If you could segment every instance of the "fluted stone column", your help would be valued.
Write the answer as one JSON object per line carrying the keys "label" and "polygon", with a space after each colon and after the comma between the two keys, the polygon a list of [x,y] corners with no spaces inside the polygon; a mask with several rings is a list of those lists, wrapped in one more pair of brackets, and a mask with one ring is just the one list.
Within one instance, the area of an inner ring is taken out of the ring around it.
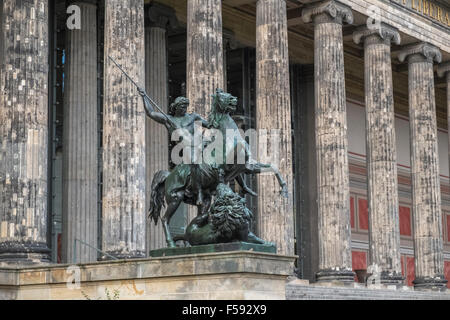
{"label": "fluted stone column", "polygon": [[[167,113],[168,101],[168,73],[167,50],[167,38],[166,29],[169,25],[174,27],[176,22],[175,14],[171,8],[156,3],[146,8],[147,17],[145,31],[145,83],[146,91],[159,106],[163,110]],[[168,152],[169,138],[166,127],[147,117],[146,124],[146,171],[147,175],[146,182],[146,211],[147,213],[150,200],[152,179],[154,174],[159,171],[169,169],[169,150]],[[161,222],[156,227],[152,221],[149,223],[148,238],[148,248],[151,250],[166,247],[166,242]]]}
{"label": "fluted stone column", "polygon": [[315,52],[315,111],[317,168],[319,237],[319,271],[317,275],[317,281],[330,281],[334,280],[348,282],[353,281],[353,277],[351,257],[351,229],[350,224],[348,150],[344,59],[342,25],[344,22],[353,23],[352,10],[336,1],[322,1],[308,6],[303,11],[303,19],[305,23],[314,22]]}
{"label": "fluted stone column", "polygon": [[[293,193],[292,148],[290,91],[286,4],[284,0],[261,0],[257,2],[256,23],[256,124],[257,130],[264,129],[268,130],[277,129],[280,135],[278,159],[278,163],[273,163],[280,171],[288,186],[289,197],[285,198],[280,195],[280,187],[276,178],[272,175],[263,174],[258,176],[258,224],[258,236],[265,240],[275,242],[279,254],[294,255]],[[275,151],[268,149],[269,153]]]}
{"label": "fluted stone column", "polygon": [[48,0],[21,1],[17,0],[5,0],[0,3],[3,8],[1,27],[3,43],[3,51],[0,72],[1,83],[0,108],[0,264],[4,262],[17,262],[30,263],[44,261],[49,262],[49,250],[47,244],[47,222],[48,144]]}
{"label": "fluted stone column", "polygon": [[218,0],[189,0],[187,4],[187,94],[190,101],[189,112],[195,112],[205,117],[210,109],[211,101],[211,95],[214,94],[217,88],[224,88],[222,20],[222,1]]}
{"label": "fluted stone column", "polygon": [[403,280],[401,268],[400,239],[398,204],[397,162],[392,71],[391,52],[391,43],[400,44],[400,36],[397,30],[385,24],[381,24],[378,28],[368,29],[366,25],[354,32],[354,39],[357,44],[363,43],[365,55],[365,86],[366,108],[366,129],[369,213],[369,265],[379,270],[381,283],[390,284],[401,284]]}
{"label": "fluted stone column", "polygon": [[[222,31],[222,0],[189,0],[187,3],[187,61],[186,84],[186,93],[190,103],[188,112],[195,112],[205,118],[207,117],[212,102],[211,95],[215,93],[217,88],[224,88],[223,38]],[[188,224],[197,214],[197,209],[189,205],[188,212]]]}
{"label": "fluted stone column", "polygon": [[[440,65],[438,69],[438,73],[439,77],[445,77],[447,85],[447,118],[448,124],[450,124],[450,65],[450,61]],[[448,156],[449,162],[450,160],[450,130],[448,130],[449,139],[448,144],[449,142]],[[450,129],[450,125],[448,127],[448,129]]]}
{"label": "fluted stone column", "polygon": [[145,81],[144,20],[144,0],[107,0],[105,4],[105,48],[104,97],[103,132],[103,197],[102,220],[102,250],[121,258],[145,257],[146,243],[145,181],[146,177],[145,152],[145,113],[142,100],[136,88],[109,59],[109,55],[117,61],[124,69],[139,85],[144,86]]}
{"label": "fluted stone column", "polygon": [[75,261],[73,261],[75,239],[80,240],[94,247],[99,248],[97,241],[98,233],[98,163],[97,150],[98,146],[97,109],[97,30],[96,5],[94,1],[77,1],[72,3],[81,8],[81,29],[68,30],[67,35],[64,102],[63,163],[63,261],[68,263],[77,262],[91,262],[97,260],[97,251],[79,242],[76,243]]}
{"label": "fluted stone column", "polygon": [[440,62],[442,56],[438,48],[426,43],[409,46],[399,53],[400,62],[408,61],[409,67],[409,113],[411,144],[411,157],[413,212],[414,246],[415,252],[415,275],[414,286],[418,289],[445,289],[446,281],[444,277],[443,246],[442,228],[441,197],[439,173],[437,128],[433,62]]}

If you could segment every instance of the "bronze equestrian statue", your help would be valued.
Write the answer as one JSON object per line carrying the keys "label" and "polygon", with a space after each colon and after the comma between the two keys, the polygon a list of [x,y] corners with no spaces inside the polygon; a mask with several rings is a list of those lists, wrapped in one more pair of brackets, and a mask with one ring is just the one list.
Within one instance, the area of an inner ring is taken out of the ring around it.
{"label": "bronze equestrian statue", "polygon": [[[192,232],[192,228],[198,228],[212,218],[210,210],[213,196],[217,194],[217,188],[220,183],[227,184],[235,179],[239,182],[243,181],[242,174],[258,174],[264,170],[273,172],[277,178],[281,188],[282,195],[287,196],[286,184],[277,169],[271,165],[259,163],[251,158],[250,149],[246,141],[239,135],[232,141],[226,139],[227,130],[238,130],[238,127],[230,115],[236,108],[237,98],[219,89],[214,96],[213,103],[206,128],[213,128],[222,132],[224,150],[235,154],[242,153],[245,163],[229,163],[225,161],[228,156],[227,152],[220,153],[209,162],[204,161],[199,164],[179,164],[170,172],[162,170],[156,173],[153,179],[151,189],[151,200],[149,214],[156,224],[160,218],[163,224],[167,243],[169,247],[175,247],[175,242],[170,233],[169,227],[170,219],[182,202],[199,206],[198,216],[187,229],[187,233]],[[247,241],[257,243],[266,243],[247,230]],[[166,201],[167,205],[165,215],[160,217],[160,212]],[[224,242],[237,241],[236,237],[231,237]],[[143,95],[146,102],[146,110],[150,104]],[[186,235],[185,240],[189,241],[190,236]],[[199,243],[198,239],[195,243]]]}
{"label": "bronze equestrian statue", "polygon": [[[245,206],[245,200],[233,191],[228,185],[234,178],[240,184],[244,192],[256,196],[254,192],[245,185],[243,174],[257,174],[263,171],[269,171],[274,173],[281,187],[281,195],[287,197],[287,186],[277,168],[270,164],[258,163],[252,158],[249,145],[239,133],[237,125],[230,114],[236,110],[237,98],[218,89],[213,96],[213,104],[207,121],[197,114],[186,112],[190,101],[184,97],[179,97],[170,105],[168,113],[163,112],[153,100],[136,83],[113,58],[109,57],[112,61],[137,88],[144,101],[145,111],[148,116],[159,123],[165,125],[171,136],[176,131],[181,137],[183,142],[190,141],[194,133],[195,123],[199,122],[204,129],[221,133],[222,141],[212,141],[207,144],[202,143],[187,150],[192,158],[196,151],[200,151],[203,156],[205,149],[217,142],[222,146],[222,150],[214,149],[208,157],[199,162],[182,163],[175,165],[171,171],[158,171],[153,178],[151,188],[151,201],[149,211],[149,216],[157,225],[159,218],[162,221],[168,247],[175,247],[175,242],[170,232],[169,227],[170,220],[182,202],[198,206],[198,214],[188,226],[182,239],[194,245],[221,243],[240,241],[262,244],[268,243],[252,234],[249,227],[253,213]],[[226,138],[229,130],[236,133],[232,140]],[[166,213],[161,217],[161,209],[167,203]],[[226,161],[232,156],[233,161]],[[243,159],[241,163],[235,159]]]}

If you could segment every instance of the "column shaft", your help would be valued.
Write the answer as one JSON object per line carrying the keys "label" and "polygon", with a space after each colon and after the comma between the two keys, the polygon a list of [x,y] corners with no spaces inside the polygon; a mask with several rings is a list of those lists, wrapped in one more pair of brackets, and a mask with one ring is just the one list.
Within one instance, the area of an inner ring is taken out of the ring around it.
{"label": "column shaft", "polygon": [[[187,3],[187,62],[186,85],[187,96],[190,102],[188,112],[195,112],[206,118],[211,106],[211,95],[215,93],[217,88],[224,89],[223,37],[222,34],[222,0],[189,0]],[[197,210],[190,206],[188,208],[188,224],[197,214]]]}
{"label": "column shaft", "polygon": [[[450,61],[449,61],[440,65],[438,69],[438,73],[439,77],[443,77],[446,79],[447,87],[447,114],[448,128],[450,128],[449,123],[450,125]],[[449,139],[448,144],[449,147],[448,152],[448,158],[450,162],[450,130],[448,130]]]}
{"label": "column shaft", "polygon": [[414,284],[417,289],[434,288],[444,288],[446,282],[444,276],[441,200],[441,196],[439,172],[437,131],[433,60],[441,61],[441,54],[438,49],[430,45],[423,43],[406,49],[399,54],[400,61],[408,60],[409,66],[409,111],[411,146],[411,158],[414,242],[415,256],[415,277]]}
{"label": "column shaft", "polygon": [[0,135],[1,139],[0,152],[0,262],[29,262],[48,261],[49,255],[47,244],[47,192],[48,174],[47,169],[48,147],[48,1],[29,0],[31,1],[6,0],[1,3],[3,10],[1,25],[4,52],[0,69],[1,85],[2,91],[0,97]]}
{"label": "column shaft", "polygon": [[145,161],[145,113],[141,97],[139,96],[136,88],[111,61],[108,56],[114,58],[137,83],[143,86],[145,80],[144,67],[145,61],[144,40],[144,0],[107,0],[105,4],[105,59],[103,133],[103,172],[102,249],[108,253],[123,258],[145,256],[145,232],[146,228],[145,193],[146,166]]}
{"label": "column shaft", "polygon": [[78,261],[73,261],[75,238],[95,247],[99,247],[97,242],[98,232],[98,167],[97,146],[98,142],[97,113],[97,30],[96,5],[90,3],[74,2],[81,10],[81,30],[67,30],[67,43],[66,52],[64,104],[63,161],[63,261],[68,263],[77,262],[91,262],[97,260],[97,251],[79,242],[76,243],[76,250],[75,255]]}
{"label": "column shaft", "polygon": [[365,27],[356,31],[355,40],[358,44],[364,37],[365,59],[366,132],[368,178],[369,222],[369,264],[373,268],[372,272],[380,272],[381,283],[401,284],[403,280],[401,272],[400,240],[398,202],[397,163],[393,90],[391,55],[391,40],[400,45],[400,37],[397,31],[383,24],[379,29],[369,29]]}
{"label": "column shaft", "polygon": [[[277,167],[288,185],[289,198],[285,198],[280,195],[280,185],[273,175],[262,174],[258,176],[258,236],[265,240],[276,242],[278,253],[289,255],[294,254],[293,196],[292,149],[291,116],[287,25],[286,4],[284,0],[259,0],[257,4],[256,27],[256,45],[257,101],[256,126],[258,130],[279,130],[280,138],[277,155],[278,163],[271,163]],[[268,149],[269,154],[273,154],[274,149]]]}
{"label": "column shaft", "polygon": [[187,3],[187,94],[190,101],[189,113],[193,111],[205,117],[210,109],[211,101],[211,95],[215,93],[217,88],[223,89],[224,85],[222,22],[222,1],[218,0],[189,0]]}
{"label": "column shaft", "polygon": [[[146,48],[146,90],[155,102],[167,113],[168,100],[167,86],[168,80],[167,67],[166,31],[163,27],[154,26],[146,28],[145,34]],[[147,212],[150,199],[152,178],[155,173],[161,170],[168,170],[169,159],[168,144],[168,133],[166,127],[147,117],[146,124],[146,137],[147,191],[146,204]],[[161,222],[156,227],[152,221],[149,225],[149,250],[161,248],[166,246],[165,238]]]}
{"label": "column shaft", "polygon": [[325,1],[304,10],[303,19],[307,22],[314,21],[315,27],[315,104],[316,146],[318,185],[319,254],[319,271],[316,276],[318,281],[338,280],[343,281],[353,281],[353,277],[351,257],[351,240],[349,194],[348,147],[345,82],[342,25],[343,18],[351,24],[352,16],[350,9],[334,1]]}

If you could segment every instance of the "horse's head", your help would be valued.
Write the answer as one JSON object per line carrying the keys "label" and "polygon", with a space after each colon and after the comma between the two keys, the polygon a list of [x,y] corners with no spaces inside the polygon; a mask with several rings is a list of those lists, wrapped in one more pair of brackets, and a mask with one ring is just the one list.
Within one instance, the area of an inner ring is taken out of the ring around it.
{"label": "horse's head", "polygon": [[211,110],[208,119],[210,124],[213,128],[217,128],[222,120],[226,119],[228,118],[223,116],[230,116],[228,115],[236,110],[237,102],[237,98],[228,93],[225,92],[221,89],[217,89],[215,94],[212,95],[213,99]]}
{"label": "horse's head", "polygon": [[219,113],[230,113],[235,111],[236,110],[237,102],[237,97],[225,92],[221,89],[217,89],[215,94],[212,95],[213,98],[212,109]]}

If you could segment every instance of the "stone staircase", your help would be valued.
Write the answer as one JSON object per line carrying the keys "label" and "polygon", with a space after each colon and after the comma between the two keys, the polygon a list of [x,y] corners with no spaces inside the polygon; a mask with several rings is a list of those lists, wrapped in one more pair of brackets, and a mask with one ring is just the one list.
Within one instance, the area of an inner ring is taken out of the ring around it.
{"label": "stone staircase", "polygon": [[446,292],[427,292],[415,291],[411,288],[403,289],[374,289],[360,286],[356,283],[354,287],[338,286],[332,286],[313,284],[308,284],[307,281],[300,280],[296,280],[286,285],[286,299],[289,300],[450,300],[450,290]]}

